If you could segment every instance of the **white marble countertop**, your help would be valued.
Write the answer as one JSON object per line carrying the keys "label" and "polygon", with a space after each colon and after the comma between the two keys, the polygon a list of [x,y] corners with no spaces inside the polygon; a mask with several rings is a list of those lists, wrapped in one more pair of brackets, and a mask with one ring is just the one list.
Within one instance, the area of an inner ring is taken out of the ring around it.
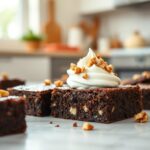
{"label": "white marble countertop", "polygon": [[[130,119],[110,124],[92,123],[96,129],[92,131],[83,131],[81,128],[83,122],[76,121],[80,127],[71,127],[74,121],[70,120],[56,119],[57,118],[47,117],[42,118],[36,117],[26,117],[28,127],[25,134],[21,134],[2,137],[0,139],[0,150],[101,150],[99,149],[108,150],[150,150],[150,122],[142,124],[136,123],[131,119]],[[61,127],[55,127],[58,123]],[[49,124],[50,121],[53,121],[53,124]],[[149,110],[149,114],[150,116],[150,112]]]}

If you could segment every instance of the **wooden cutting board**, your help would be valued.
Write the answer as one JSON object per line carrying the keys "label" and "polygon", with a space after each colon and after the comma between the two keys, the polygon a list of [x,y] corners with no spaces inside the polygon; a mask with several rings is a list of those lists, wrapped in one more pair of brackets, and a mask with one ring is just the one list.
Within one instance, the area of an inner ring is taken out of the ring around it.
{"label": "wooden cutting board", "polygon": [[44,26],[44,30],[43,28],[44,34],[44,38],[45,36],[44,42],[47,43],[61,43],[61,29],[55,18],[55,0],[48,0],[48,19],[45,25]]}

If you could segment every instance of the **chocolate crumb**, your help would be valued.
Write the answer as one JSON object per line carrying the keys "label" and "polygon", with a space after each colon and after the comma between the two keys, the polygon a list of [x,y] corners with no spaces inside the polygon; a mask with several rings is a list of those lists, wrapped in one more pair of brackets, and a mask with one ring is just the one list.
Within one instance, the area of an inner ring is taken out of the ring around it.
{"label": "chocolate crumb", "polygon": [[58,125],[54,126],[57,127],[61,127]]}
{"label": "chocolate crumb", "polygon": [[52,120],[51,122],[50,120],[49,124],[53,124]]}
{"label": "chocolate crumb", "polygon": [[77,122],[74,122],[73,125],[73,127],[78,127],[78,126]]}

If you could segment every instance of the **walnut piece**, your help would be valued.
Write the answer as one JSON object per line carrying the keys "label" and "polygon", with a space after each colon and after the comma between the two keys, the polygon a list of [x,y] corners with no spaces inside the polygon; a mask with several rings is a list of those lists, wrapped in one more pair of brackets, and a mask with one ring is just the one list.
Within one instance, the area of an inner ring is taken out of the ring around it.
{"label": "walnut piece", "polygon": [[74,107],[70,107],[70,110],[69,110],[72,115],[76,115],[77,113],[77,109]]}
{"label": "walnut piece", "polygon": [[103,115],[103,111],[101,110],[98,111],[98,112],[101,117]]}
{"label": "walnut piece", "polygon": [[132,79],[135,80],[142,78],[141,77],[141,75],[140,74],[137,74],[133,75]]}
{"label": "walnut piece", "polygon": [[62,87],[63,85],[63,81],[59,80],[58,80],[53,83],[57,86],[55,87]]}
{"label": "walnut piece", "polygon": [[85,122],[82,127],[83,130],[89,131],[94,129],[94,126],[91,124],[87,122]]}
{"label": "walnut piece", "polygon": [[85,73],[85,75],[84,73],[82,77],[85,79],[88,79],[89,77],[87,73]]}
{"label": "walnut piece", "polygon": [[0,97],[5,97],[9,96],[9,92],[5,90],[0,90]]}
{"label": "walnut piece", "polygon": [[148,71],[144,71],[142,74],[142,76],[147,77],[145,78],[150,78],[150,72]]}
{"label": "walnut piece", "polygon": [[9,78],[7,73],[5,72],[4,71],[1,75],[2,79],[4,80],[8,80]]}
{"label": "walnut piece", "polygon": [[86,105],[84,105],[83,108],[84,111],[87,112],[88,112],[89,109],[88,109]]}
{"label": "walnut piece", "polygon": [[45,80],[44,81],[44,85],[46,86],[51,85],[51,80],[47,79]]}
{"label": "walnut piece", "polygon": [[144,123],[148,121],[148,114],[145,112],[141,112],[139,113],[134,116],[134,120],[137,122],[142,123]]}
{"label": "walnut piece", "polygon": [[76,70],[74,69],[78,66],[76,64],[72,63],[70,65],[70,69],[72,70]]}

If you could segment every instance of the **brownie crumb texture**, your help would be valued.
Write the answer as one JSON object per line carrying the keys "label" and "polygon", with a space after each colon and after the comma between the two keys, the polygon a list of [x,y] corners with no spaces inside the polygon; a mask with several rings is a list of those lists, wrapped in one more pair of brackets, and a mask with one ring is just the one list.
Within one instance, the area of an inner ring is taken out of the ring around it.
{"label": "brownie crumb texture", "polygon": [[77,122],[74,122],[73,125],[73,127],[78,127],[78,126]]}

